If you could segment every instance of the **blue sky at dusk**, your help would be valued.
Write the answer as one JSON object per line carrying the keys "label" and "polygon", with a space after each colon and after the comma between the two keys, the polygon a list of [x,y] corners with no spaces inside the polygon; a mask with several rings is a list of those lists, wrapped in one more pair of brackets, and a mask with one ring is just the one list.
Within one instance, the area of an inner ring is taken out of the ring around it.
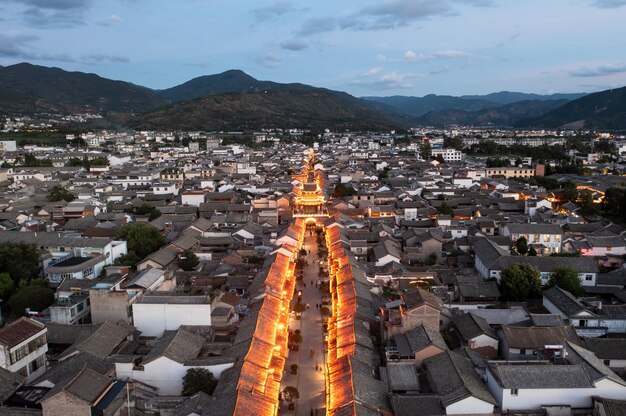
{"label": "blue sky at dusk", "polygon": [[167,88],[201,75],[217,73],[230,69],[242,69],[256,78],[281,82],[297,82],[346,91],[356,96],[369,95],[481,94],[503,90],[541,93],[564,92],[591,92],[626,85],[626,0],[346,0],[336,1],[150,0],[1,0],[0,5],[0,65],[9,65],[24,61],[71,70],[89,72],[154,88]]}

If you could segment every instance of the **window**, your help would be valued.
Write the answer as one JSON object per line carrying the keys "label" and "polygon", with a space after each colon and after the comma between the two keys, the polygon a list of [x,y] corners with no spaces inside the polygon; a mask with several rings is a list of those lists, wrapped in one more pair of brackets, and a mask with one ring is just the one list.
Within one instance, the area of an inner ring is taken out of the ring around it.
{"label": "window", "polygon": [[549,243],[550,241],[550,236],[551,235],[548,234],[544,235],[544,241],[545,243]]}
{"label": "window", "polygon": [[586,274],[585,276],[585,280],[588,281],[592,281],[593,279],[593,275],[589,274]]}
{"label": "window", "polygon": [[514,396],[518,396],[518,389],[511,389],[510,392],[511,395]]}

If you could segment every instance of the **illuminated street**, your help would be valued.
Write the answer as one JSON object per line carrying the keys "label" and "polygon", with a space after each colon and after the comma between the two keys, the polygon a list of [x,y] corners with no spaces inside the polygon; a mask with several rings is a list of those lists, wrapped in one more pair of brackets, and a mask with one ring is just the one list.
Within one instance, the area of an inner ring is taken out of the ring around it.
{"label": "illuminated street", "polygon": [[[302,291],[302,303],[310,307],[302,313],[301,320],[295,319],[295,315],[292,315],[289,328],[292,332],[300,328],[303,339],[298,351],[290,351],[285,367],[286,374],[283,380],[283,386],[295,386],[299,391],[301,399],[297,401],[295,412],[285,410],[280,414],[310,415],[313,408],[314,414],[324,415],[325,398],[323,336],[322,318],[319,310],[315,305],[321,303],[321,295],[316,286],[319,270],[315,235],[310,236],[308,230],[303,247],[310,253],[305,257],[308,264],[304,266],[303,281],[307,285],[297,285],[298,290]],[[294,363],[298,365],[297,375],[291,375],[290,367]],[[315,414],[315,409],[319,410]]]}

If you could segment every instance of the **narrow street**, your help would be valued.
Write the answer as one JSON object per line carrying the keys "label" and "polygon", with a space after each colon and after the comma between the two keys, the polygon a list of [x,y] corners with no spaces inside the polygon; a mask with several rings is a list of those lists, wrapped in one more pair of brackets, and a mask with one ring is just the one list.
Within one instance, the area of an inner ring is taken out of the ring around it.
{"label": "narrow street", "polygon": [[[325,414],[325,368],[323,323],[320,311],[316,305],[321,304],[321,294],[317,286],[319,274],[318,251],[315,234],[311,235],[307,230],[303,247],[307,252],[306,263],[304,267],[302,284],[297,285],[297,289],[302,291],[302,303],[307,305],[307,309],[302,313],[300,321],[293,314],[290,318],[290,331],[301,330],[302,340],[298,351],[290,351],[285,368],[286,373],[283,379],[282,388],[293,386],[299,390],[300,399],[296,401],[295,410],[288,410],[285,404],[281,409],[280,414],[304,416]],[[291,374],[291,367],[294,363],[298,365],[297,375]],[[294,303],[298,297],[294,296]]]}

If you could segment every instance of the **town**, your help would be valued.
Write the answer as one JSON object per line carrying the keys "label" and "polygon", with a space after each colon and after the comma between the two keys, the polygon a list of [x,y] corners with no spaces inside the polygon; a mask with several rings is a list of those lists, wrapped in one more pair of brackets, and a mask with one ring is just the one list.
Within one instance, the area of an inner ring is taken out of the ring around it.
{"label": "town", "polygon": [[[53,125],[14,118],[5,120],[0,161],[0,414],[15,415],[325,415],[621,415],[626,407],[626,137],[617,134],[560,130],[513,130],[466,127],[410,129],[377,133],[266,129],[254,133],[185,131],[101,131],[69,133],[54,144],[28,143],[10,136]],[[80,121],[97,116],[82,114],[67,119]]]}

